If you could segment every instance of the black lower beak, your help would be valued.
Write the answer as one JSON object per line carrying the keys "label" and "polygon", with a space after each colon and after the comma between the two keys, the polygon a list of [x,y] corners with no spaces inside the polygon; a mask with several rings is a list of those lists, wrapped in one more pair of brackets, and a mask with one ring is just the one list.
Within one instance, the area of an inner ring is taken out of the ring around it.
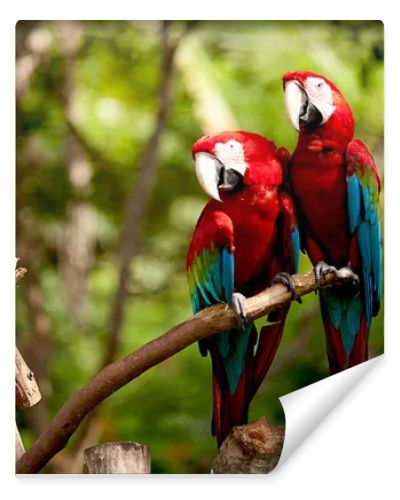
{"label": "black lower beak", "polygon": [[239,172],[230,168],[221,167],[218,188],[223,191],[232,191],[241,185],[243,177]]}
{"label": "black lower beak", "polygon": [[323,122],[323,117],[321,113],[314,104],[311,104],[305,92],[305,98],[299,118],[301,124],[303,124],[307,130],[311,130],[319,126]]}

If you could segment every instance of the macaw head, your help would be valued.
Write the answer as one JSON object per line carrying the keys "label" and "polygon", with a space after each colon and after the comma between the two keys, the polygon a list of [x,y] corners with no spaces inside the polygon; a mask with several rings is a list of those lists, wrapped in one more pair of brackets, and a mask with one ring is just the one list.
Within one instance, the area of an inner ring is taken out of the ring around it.
{"label": "macaw head", "polygon": [[200,139],[193,145],[192,153],[195,163],[196,175],[201,186],[206,193],[217,201],[221,201],[221,195],[238,191],[255,182],[257,176],[262,183],[262,176],[271,175],[271,172],[266,172],[265,165],[267,160],[275,158],[276,149],[274,144],[263,137],[259,135],[242,131],[231,131],[213,135],[207,135]]}
{"label": "macaw head", "polygon": [[299,131],[303,131],[312,132],[317,129],[331,130],[336,132],[336,129],[347,130],[353,132],[354,124],[352,113],[348,104],[340,92],[334,84],[326,78],[317,74],[305,71],[288,72],[283,77],[283,83],[285,94],[285,104],[287,113],[292,124]]}

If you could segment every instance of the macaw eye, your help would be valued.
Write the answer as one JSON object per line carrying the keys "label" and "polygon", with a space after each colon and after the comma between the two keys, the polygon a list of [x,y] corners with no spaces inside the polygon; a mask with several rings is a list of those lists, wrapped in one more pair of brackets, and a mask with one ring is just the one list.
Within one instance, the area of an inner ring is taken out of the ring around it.
{"label": "macaw eye", "polygon": [[309,77],[306,82],[306,88],[310,91],[314,90],[319,91],[324,91],[327,87],[326,83],[323,79],[315,77]]}
{"label": "macaw eye", "polygon": [[229,150],[229,151],[233,152],[237,151],[241,151],[241,144],[234,140],[229,140],[226,144],[226,145]]}

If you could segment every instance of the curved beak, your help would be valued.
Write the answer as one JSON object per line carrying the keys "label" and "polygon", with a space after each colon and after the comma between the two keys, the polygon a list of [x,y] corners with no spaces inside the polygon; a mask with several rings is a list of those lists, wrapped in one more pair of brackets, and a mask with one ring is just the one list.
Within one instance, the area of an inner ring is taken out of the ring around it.
{"label": "curved beak", "polygon": [[321,112],[314,103],[312,103],[308,97],[307,93],[301,85],[295,80],[291,80],[286,83],[285,88],[285,107],[290,120],[294,127],[299,131],[300,127],[300,122],[308,129],[312,129],[319,126],[323,123],[323,116]]}
{"label": "curved beak", "polygon": [[222,166],[221,162],[211,154],[204,152],[195,153],[195,168],[198,181],[205,192],[214,199],[218,201],[222,201],[219,194],[218,188]]}
{"label": "curved beak", "polygon": [[206,152],[200,152],[195,154],[195,168],[197,177],[201,186],[206,193],[214,199],[221,202],[219,191],[228,192],[232,191],[241,184],[246,166],[240,164],[231,167],[223,164],[220,160],[211,154]]}
{"label": "curved beak", "polygon": [[291,80],[286,83],[285,88],[285,105],[286,111],[291,122],[295,129],[299,131],[300,127],[300,117],[304,112],[307,106],[308,102],[307,95],[305,91],[298,82],[294,80]]}

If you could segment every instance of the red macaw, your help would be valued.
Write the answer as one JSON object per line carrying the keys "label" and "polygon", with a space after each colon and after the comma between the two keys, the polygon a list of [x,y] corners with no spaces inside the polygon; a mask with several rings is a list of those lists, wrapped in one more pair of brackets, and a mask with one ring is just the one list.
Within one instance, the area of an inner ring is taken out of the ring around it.
{"label": "red macaw", "polygon": [[354,119],[349,105],[334,84],[322,76],[309,72],[299,71],[287,73],[283,78],[286,109],[293,126],[299,131],[298,144],[291,158],[288,175],[298,219],[302,247],[306,250],[314,266],[317,282],[324,273],[346,266],[356,281],[359,276],[359,286],[345,286],[319,290],[320,304],[327,342],[327,348],[330,370],[334,373],[368,360],[368,339],[372,318],[378,314],[382,292],[382,254],[379,215],[379,196],[381,181],[373,159],[366,146],[359,140],[354,140]]}
{"label": "red macaw", "polygon": [[266,374],[279,345],[289,307],[284,308],[268,318],[275,322],[261,328],[257,345],[257,331],[255,325],[246,321],[243,300],[245,295],[253,295],[264,289],[271,281],[283,283],[293,290],[289,273],[295,272],[298,264],[299,242],[292,204],[289,195],[280,190],[283,180],[283,166],[290,155],[282,148],[277,150],[273,143],[258,135],[241,131],[235,131],[204,137],[195,143],[192,150],[197,176],[201,186],[213,199],[207,203],[198,221],[188,250],[187,261],[188,278],[193,311],[196,312],[215,303],[226,302],[233,306],[238,318],[238,328],[233,330],[215,335],[200,342],[200,352],[205,356],[209,350],[212,361],[213,410],[212,423],[212,432],[220,446],[232,427],[247,422],[249,403]]}

